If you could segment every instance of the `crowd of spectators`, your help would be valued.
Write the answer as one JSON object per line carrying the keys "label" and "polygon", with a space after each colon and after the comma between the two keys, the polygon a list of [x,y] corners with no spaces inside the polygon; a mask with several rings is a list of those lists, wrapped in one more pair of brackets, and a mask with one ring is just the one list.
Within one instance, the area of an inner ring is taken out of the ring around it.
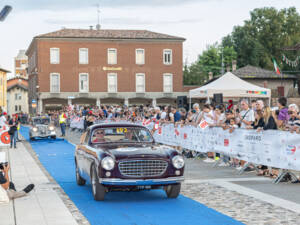
{"label": "crowd of spectators", "polygon": [[[250,103],[247,98],[235,103],[230,99],[227,104],[207,104],[201,105],[197,103],[193,104],[192,109],[178,108],[171,106],[158,107],[144,106],[133,106],[129,107],[123,106],[117,106],[85,107],[77,105],[71,105],[60,111],[49,111],[48,114],[58,124],[60,113],[65,112],[69,120],[74,117],[84,118],[84,130],[89,126],[100,120],[108,119],[115,120],[124,120],[133,122],[145,120],[160,121],[160,123],[173,123],[177,126],[189,125],[198,126],[201,122],[205,121],[209,127],[221,127],[229,132],[233,132],[238,128],[249,129],[253,129],[259,132],[266,130],[279,130],[300,133],[300,120],[299,109],[296,104],[287,105],[287,100],[284,96],[277,100],[277,105],[272,108],[268,106],[261,100],[252,100]],[[242,168],[246,162],[233,159],[221,155],[222,162],[219,166],[232,166],[237,168],[238,170]],[[268,175],[275,178],[278,173],[278,170],[271,170],[264,166],[260,165],[258,175]],[[220,159],[220,154],[210,152],[205,155],[205,162],[214,162]],[[198,156],[203,157],[203,154],[194,153],[190,151],[183,150],[188,158]],[[253,168],[248,168],[248,170],[253,170]]]}

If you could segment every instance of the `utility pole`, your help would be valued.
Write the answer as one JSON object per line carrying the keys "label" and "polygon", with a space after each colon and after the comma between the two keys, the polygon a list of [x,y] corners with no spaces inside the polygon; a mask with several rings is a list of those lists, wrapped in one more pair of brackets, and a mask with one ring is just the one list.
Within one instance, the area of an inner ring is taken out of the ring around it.
{"label": "utility pole", "polygon": [[12,8],[11,6],[7,5],[5,6],[4,7],[0,12],[0,21],[3,22],[10,12],[11,12]]}
{"label": "utility pole", "polygon": [[225,74],[224,73],[224,65],[223,52],[223,45],[221,48],[221,75]]}

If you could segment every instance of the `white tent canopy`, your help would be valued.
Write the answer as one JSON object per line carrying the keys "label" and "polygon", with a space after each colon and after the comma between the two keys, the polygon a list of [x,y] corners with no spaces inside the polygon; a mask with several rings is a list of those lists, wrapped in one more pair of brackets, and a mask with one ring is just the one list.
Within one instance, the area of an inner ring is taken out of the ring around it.
{"label": "white tent canopy", "polygon": [[254,85],[243,80],[228,71],[227,73],[222,76],[216,80],[206,85],[189,91],[189,98],[212,98],[214,94],[218,93],[222,93],[224,97],[238,97],[261,98],[271,98],[271,89],[264,88]]}

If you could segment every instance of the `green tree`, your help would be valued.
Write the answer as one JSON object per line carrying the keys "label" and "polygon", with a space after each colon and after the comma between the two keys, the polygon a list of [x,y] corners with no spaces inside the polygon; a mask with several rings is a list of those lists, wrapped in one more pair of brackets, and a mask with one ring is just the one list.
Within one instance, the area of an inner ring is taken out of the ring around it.
{"label": "green tree", "polygon": [[[282,55],[283,53],[294,59],[298,53],[292,52],[283,52],[282,47],[291,46],[300,42],[300,16],[295,7],[279,10],[272,7],[268,8],[263,8],[255,9],[250,12],[250,19],[245,21],[244,26],[236,26],[231,34],[223,38],[222,44],[229,47],[233,46],[235,51],[237,52],[237,58],[238,66],[241,67],[249,64],[252,65],[270,69],[273,69],[272,58],[275,57],[278,62],[281,62]],[[288,66],[280,64],[285,68]]]}
{"label": "green tree", "polygon": [[[185,64],[184,68],[184,85],[201,85],[207,81],[209,72],[211,72],[215,75],[219,75],[221,72],[221,58],[222,50],[221,46],[217,43],[207,46],[206,50],[205,50],[198,56],[198,60],[188,67]],[[237,55],[233,47],[227,47],[227,46],[223,48],[223,55],[225,67],[227,65],[231,65],[232,61],[236,59]]]}

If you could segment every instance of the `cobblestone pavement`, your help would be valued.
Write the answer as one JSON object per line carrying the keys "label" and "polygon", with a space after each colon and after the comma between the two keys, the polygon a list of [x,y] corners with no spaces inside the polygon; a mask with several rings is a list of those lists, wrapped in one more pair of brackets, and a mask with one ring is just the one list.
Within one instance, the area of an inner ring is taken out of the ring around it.
{"label": "cobblestone pavement", "polygon": [[183,183],[182,190],[182,194],[203,204],[220,212],[229,216],[246,224],[261,225],[259,224],[270,225],[285,224],[292,225],[299,224],[300,218],[300,214],[296,214],[295,212],[287,210],[248,196],[244,195],[238,193],[210,183],[190,184]]}
{"label": "cobblestone pavement", "polygon": [[[275,225],[280,224],[291,225],[300,224],[300,211],[297,213],[282,207],[277,206],[261,200],[257,198],[251,197],[245,194],[241,194],[237,192],[220,186],[211,182],[197,182],[195,176],[189,175],[188,176],[189,181],[182,184],[182,194],[205,205],[246,224],[261,225],[259,224],[268,225]],[[66,139],[75,144],[79,143],[81,132],[68,130]],[[211,180],[223,180],[220,176],[218,177],[210,177]],[[195,161],[187,160],[187,163],[195,164]],[[244,179],[250,179],[252,178],[246,175]],[[192,174],[191,171],[187,171],[187,174]],[[234,174],[232,179],[236,179]],[[190,170],[192,167],[186,167]],[[220,170],[227,170],[225,168]]]}

